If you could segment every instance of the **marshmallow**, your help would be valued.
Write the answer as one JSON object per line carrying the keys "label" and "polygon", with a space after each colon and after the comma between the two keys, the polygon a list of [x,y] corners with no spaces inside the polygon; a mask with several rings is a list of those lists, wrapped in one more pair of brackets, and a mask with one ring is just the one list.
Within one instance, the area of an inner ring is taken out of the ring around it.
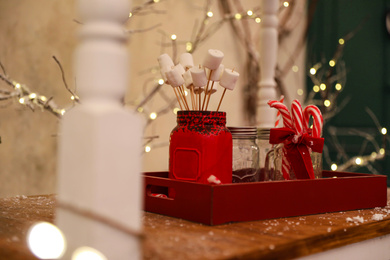
{"label": "marshmallow", "polygon": [[187,70],[193,67],[194,65],[194,63],[193,58],[191,53],[183,53],[179,58],[179,63]]}
{"label": "marshmallow", "polygon": [[207,79],[205,71],[202,67],[202,69],[194,67],[190,69],[191,74],[193,81],[193,85],[196,87],[202,87],[206,86],[207,82]]}
{"label": "marshmallow", "polygon": [[190,70],[188,70],[182,75],[183,77],[185,82],[185,86],[188,88],[190,88],[193,83],[192,75],[191,74]]}
{"label": "marshmallow", "polygon": [[160,66],[160,69],[166,69],[167,67],[170,68],[174,66],[174,64],[172,60],[168,54],[165,53],[163,54],[158,57],[158,61]]}
{"label": "marshmallow", "polygon": [[178,63],[180,64],[178,64],[174,67],[179,71],[180,75],[183,75],[185,72],[185,70],[182,64]]}
{"label": "marshmallow", "polygon": [[210,69],[210,70],[214,70],[218,69],[218,68],[221,63],[224,56],[223,52],[219,51],[220,50],[209,49],[206,56],[204,61],[203,66]]}
{"label": "marshmallow", "polygon": [[180,69],[176,67],[174,67],[174,68],[170,70],[165,73],[169,84],[173,87],[178,87],[183,85],[184,83],[184,79],[180,73]]}
{"label": "marshmallow", "polygon": [[159,65],[160,67],[160,72],[163,79],[166,83],[168,81],[166,76],[166,72],[170,70],[171,70],[174,65],[173,61],[172,60],[169,55],[165,53],[165,54],[160,55],[158,58]]}
{"label": "marshmallow", "polygon": [[[224,65],[222,64],[220,64],[218,68],[212,72],[210,80],[213,81],[219,81],[224,70]],[[211,71],[212,70],[208,70],[207,73],[207,78],[209,78]]]}
{"label": "marshmallow", "polygon": [[233,90],[238,79],[239,75],[239,73],[230,69],[225,69],[223,75],[222,73],[221,79],[219,83],[222,87],[227,88],[225,89]]}

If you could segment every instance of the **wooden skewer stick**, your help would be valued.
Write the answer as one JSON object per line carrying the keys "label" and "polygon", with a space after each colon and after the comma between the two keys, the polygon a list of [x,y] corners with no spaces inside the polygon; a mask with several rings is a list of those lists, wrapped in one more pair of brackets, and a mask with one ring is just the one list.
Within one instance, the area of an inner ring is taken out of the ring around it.
{"label": "wooden skewer stick", "polygon": [[209,103],[213,88],[215,82],[213,80],[210,91],[209,92],[207,101],[206,108],[205,107],[206,111],[207,111]]}
{"label": "wooden skewer stick", "polygon": [[194,91],[194,87],[192,84],[190,88],[191,98],[192,110],[196,109],[195,108],[195,100]]}
{"label": "wooden skewer stick", "polygon": [[210,70],[210,72],[209,76],[205,90],[205,93],[202,107],[202,111],[204,110],[205,102],[206,104],[206,99],[207,97],[209,84],[213,70]]}
{"label": "wooden skewer stick", "polygon": [[183,101],[184,105],[188,111],[189,109],[190,111],[187,100],[185,96],[185,93],[183,89],[183,86],[180,86],[179,89],[179,93],[180,91]]}
{"label": "wooden skewer stick", "polygon": [[226,91],[226,88],[225,88],[221,97],[218,107],[216,111],[218,112],[222,101]]}
{"label": "wooden skewer stick", "polygon": [[199,92],[199,95],[198,98],[199,96],[198,107],[199,112],[201,109],[201,93],[203,92]]}
{"label": "wooden skewer stick", "polygon": [[183,108],[181,104],[180,100],[176,91],[175,87],[172,87],[173,89],[179,104],[181,110],[183,110]]}

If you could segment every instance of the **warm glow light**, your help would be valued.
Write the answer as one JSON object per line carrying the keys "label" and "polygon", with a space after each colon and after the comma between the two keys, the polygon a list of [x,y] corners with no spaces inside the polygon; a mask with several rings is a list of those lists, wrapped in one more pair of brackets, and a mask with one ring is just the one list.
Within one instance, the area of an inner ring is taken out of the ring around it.
{"label": "warm glow light", "polygon": [[299,69],[298,66],[294,65],[292,68],[293,73],[294,72],[298,72]]}
{"label": "warm glow light", "polygon": [[302,96],[304,93],[302,89],[298,89],[297,92],[298,95]]}
{"label": "warm glow light", "polygon": [[163,79],[159,79],[158,82],[159,85],[163,85],[164,84],[164,80]]}
{"label": "warm glow light", "polygon": [[326,85],[323,83],[320,84],[320,88],[322,91],[326,90]]}
{"label": "warm glow light", "polygon": [[374,160],[377,156],[377,153],[376,152],[372,152],[371,155],[371,156]]}
{"label": "warm glow light", "polygon": [[172,34],[171,37],[172,40],[176,40],[177,38],[178,37],[174,34]]}
{"label": "warm glow light", "polygon": [[16,83],[15,86],[16,89],[18,89],[22,86],[18,83]]}
{"label": "warm glow light", "polygon": [[38,96],[34,93],[31,93],[29,96],[30,99],[34,99]]}
{"label": "warm glow light", "polygon": [[385,149],[383,148],[382,147],[379,151],[380,154],[383,155],[385,154]]}
{"label": "warm glow light", "polygon": [[157,118],[157,114],[154,112],[153,111],[150,115],[150,119],[154,120],[155,119]]}
{"label": "warm glow light", "polygon": [[173,109],[173,112],[176,116],[177,114],[177,112],[181,110],[180,109],[176,107],[176,108]]}
{"label": "warm glow light", "polygon": [[255,21],[256,23],[260,23],[261,22],[261,18],[257,17],[256,16]]}
{"label": "warm glow light", "polygon": [[75,96],[72,95],[71,98],[71,100],[75,100]]}
{"label": "warm glow light", "polygon": [[31,227],[28,233],[27,238],[27,242],[28,246],[32,253],[40,259],[57,259],[61,258],[65,250],[66,246],[66,242],[64,237],[61,231],[57,227],[50,223],[46,222],[39,222]]}
{"label": "warm glow light", "polygon": [[362,162],[361,158],[359,157],[358,156],[355,160],[355,164],[360,165]]}
{"label": "warm glow light", "polygon": [[45,96],[41,96],[40,98],[43,102],[47,101],[47,98]]}
{"label": "warm glow light", "polygon": [[382,134],[385,135],[387,134],[387,129],[386,128],[382,128],[381,131]]}
{"label": "warm glow light", "polygon": [[242,16],[240,13],[236,13],[234,17],[235,17],[235,19],[239,20],[243,17]]}
{"label": "warm glow light", "polygon": [[129,16],[129,18],[132,17],[132,13],[130,11]]}
{"label": "warm glow light", "polygon": [[317,71],[316,70],[315,68],[310,68],[309,72],[310,72],[311,75],[315,75]]}
{"label": "warm glow light", "polygon": [[188,96],[188,91],[186,89],[184,92],[185,96]]}
{"label": "warm glow light", "polygon": [[61,109],[60,113],[62,114],[60,115],[64,115],[66,111],[64,110],[66,109]]}
{"label": "warm glow light", "polygon": [[288,7],[289,6],[289,2],[284,2],[283,5],[284,7]]}
{"label": "warm glow light", "polygon": [[344,39],[342,38],[339,39],[339,44],[342,45],[345,43]]}
{"label": "warm glow light", "polygon": [[339,91],[342,89],[342,85],[339,83],[338,82],[335,86],[335,89]]}
{"label": "warm glow light", "polygon": [[207,11],[207,16],[211,18],[213,16],[213,12],[209,11],[208,13]]}
{"label": "warm glow light", "polygon": [[25,99],[24,98],[20,98],[19,101],[20,104],[24,104],[25,103]]}
{"label": "warm glow light", "polygon": [[313,88],[314,93],[315,92],[319,92],[320,89],[318,85],[314,85]]}
{"label": "warm glow light", "polygon": [[192,50],[192,42],[187,42],[186,45],[186,51],[189,52]]}
{"label": "warm glow light", "polygon": [[331,166],[331,170],[334,171],[336,171],[338,167],[337,164],[333,163]]}
{"label": "warm glow light", "polygon": [[336,62],[334,60],[330,60],[329,63],[330,66],[333,67],[335,66]]}
{"label": "warm glow light", "polygon": [[72,260],[107,260],[107,259],[102,253],[95,249],[90,247],[81,247],[77,249],[76,250],[72,256]]}
{"label": "warm glow light", "polygon": [[157,3],[161,1],[159,0],[153,0],[155,2],[153,3]]}
{"label": "warm glow light", "polygon": [[252,16],[253,15],[253,11],[252,10],[248,10],[247,13],[248,16]]}
{"label": "warm glow light", "polygon": [[325,106],[328,107],[332,104],[331,103],[329,100],[325,100],[324,103]]}
{"label": "warm glow light", "polygon": [[145,152],[147,152],[147,153],[151,151],[151,147],[149,146],[145,146]]}
{"label": "warm glow light", "polygon": [[144,109],[142,108],[144,107],[138,107],[137,110],[139,113],[142,113]]}

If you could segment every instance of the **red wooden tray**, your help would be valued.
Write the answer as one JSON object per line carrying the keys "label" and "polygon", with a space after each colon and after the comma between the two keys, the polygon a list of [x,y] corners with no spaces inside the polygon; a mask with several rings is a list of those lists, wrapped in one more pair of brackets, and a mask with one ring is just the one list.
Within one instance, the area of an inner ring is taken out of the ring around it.
{"label": "red wooden tray", "polygon": [[[323,171],[323,178],[314,180],[298,180],[263,182],[239,184],[211,185],[168,179],[168,172],[155,172],[145,173],[145,202],[144,209],[147,211],[184,219],[209,225],[216,225],[231,222],[247,221],[333,212],[386,206],[387,200],[387,176],[355,173]],[[168,189],[174,189],[176,194],[174,198],[161,198],[152,196],[152,193],[168,194]]]}

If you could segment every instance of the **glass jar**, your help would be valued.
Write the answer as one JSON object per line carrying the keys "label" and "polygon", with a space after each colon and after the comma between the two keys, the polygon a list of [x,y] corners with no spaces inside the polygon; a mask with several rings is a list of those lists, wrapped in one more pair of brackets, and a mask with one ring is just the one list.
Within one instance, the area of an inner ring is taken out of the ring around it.
{"label": "glass jar", "polygon": [[179,111],[177,114],[177,125],[172,131],[170,135],[169,158],[169,178],[208,184],[208,179],[212,174],[216,177],[223,183],[232,183],[232,135],[226,127],[226,112],[202,111]]}
{"label": "glass jar", "polygon": [[[288,177],[283,175],[282,169],[283,159],[285,155],[283,149],[284,144],[277,144],[267,153],[265,165],[266,173],[269,177],[269,180],[284,180],[288,179],[292,180],[297,179],[294,170],[290,165],[290,169],[288,173]],[[312,161],[314,176],[315,179],[322,178],[322,153],[311,152],[310,156]]]}
{"label": "glass jar", "polygon": [[272,145],[269,143],[270,129],[271,128],[258,128],[257,131],[257,142],[259,149],[259,158],[260,176],[265,176],[262,178],[266,181],[269,180],[269,174],[268,174],[266,169],[265,168],[266,157],[268,152],[272,149]]}
{"label": "glass jar", "polygon": [[260,179],[259,156],[259,148],[256,142],[257,134],[257,127],[228,127],[232,135],[233,141],[233,148],[232,181],[233,183],[256,182],[264,179]]}

